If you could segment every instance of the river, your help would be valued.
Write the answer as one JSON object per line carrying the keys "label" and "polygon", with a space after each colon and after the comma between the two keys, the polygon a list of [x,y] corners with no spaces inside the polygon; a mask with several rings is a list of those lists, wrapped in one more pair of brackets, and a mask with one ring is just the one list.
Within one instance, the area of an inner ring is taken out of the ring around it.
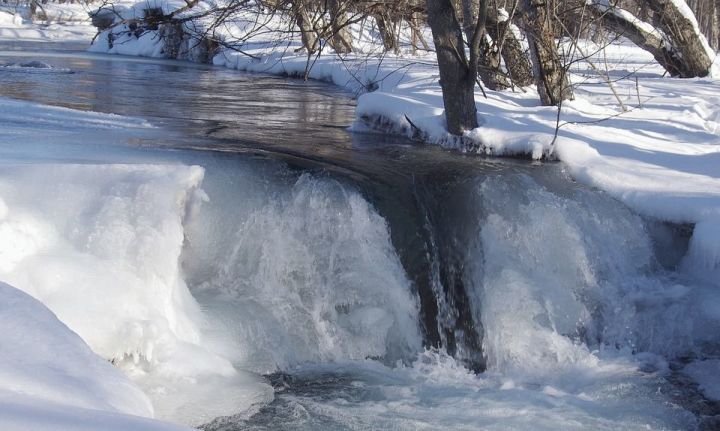
{"label": "river", "polygon": [[[156,397],[158,416],[214,430],[276,429],[568,429],[693,429],[713,426],[709,421],[720,411],[681,370],[689,359],[711,357],[718,352],[717,321],[692,313],[715,287],[697,279],[681,265],[691,228],[644,219],[601,192],[574,183],[560,163],[488,158],[461,154],[394,136],[348,130],[354,119],[353,95],[325,83],[242,73],[191,63],[90,54],[75,44],[0,43],[0,63],[38,61],[54,66],[54,70],[0,70],[0,96],[57,106],[144,118],[163,131],[103,149],[81,142],[39,155],[27,149],[10,149],[22,157],[56,163],[176,162],[205,168],[201,188],[208,198],[184,220],[181,275],[202,312],[204,342],[271,390],[273,396],[215,420],[165,395]],[[138,383],[149,392],[163,385],[154,377]]]}

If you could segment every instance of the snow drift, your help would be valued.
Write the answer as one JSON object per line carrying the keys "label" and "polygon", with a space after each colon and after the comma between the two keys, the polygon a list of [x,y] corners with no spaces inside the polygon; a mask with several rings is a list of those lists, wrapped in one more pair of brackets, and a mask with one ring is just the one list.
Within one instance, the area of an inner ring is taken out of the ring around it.
{"label": "snow drift", "polygon": [[143,430],[181,430],[181,427],[145,419],[138,416],[153,417],[153,408],[147,396],[116,368],[93,353],[85,343],[40,302],[26,294],[0,281],[0,331],[3,335],[3,352],[0,356],[0,427],[6,431],[17,430],[95,429],[116,430],[130,429]]}

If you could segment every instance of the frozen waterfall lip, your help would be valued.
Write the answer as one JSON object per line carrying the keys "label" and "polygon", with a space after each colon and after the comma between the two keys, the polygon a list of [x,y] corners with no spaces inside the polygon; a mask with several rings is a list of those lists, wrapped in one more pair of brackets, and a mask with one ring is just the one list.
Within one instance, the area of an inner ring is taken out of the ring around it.
{"label": "frozen waterfall lip", "polygon": [[113,362],[147,392],[159,418],[197,425],[214,417],[233,414],[268,402],[273,393],[262,380],[238,372],[228,360],[204,346],[201,330],[204,320],[199,307],[183,280],[179,262],[184,240],[184,223],[193,216],[192,209],[208,198],[199,188],[205,173],[203,167],[172,164],[123,164],[17,163],[0,165],[0,257],[5,258],[0,269],[0,277],[39,299],[85,340],[96,353]]}
{"label": "frozen waterfall lip", "polygon": [[147,164],[152,163],[168,165],[177,163],[147,151],[142,154],[132,149],[146,139],[167,138],[169,132],[162,129],[144,119],[130,117],[114,114],[80,110],[59,106],[53,106],[0,97],[0,165],[18,163],[92,163],[96,164],[125,163]]}

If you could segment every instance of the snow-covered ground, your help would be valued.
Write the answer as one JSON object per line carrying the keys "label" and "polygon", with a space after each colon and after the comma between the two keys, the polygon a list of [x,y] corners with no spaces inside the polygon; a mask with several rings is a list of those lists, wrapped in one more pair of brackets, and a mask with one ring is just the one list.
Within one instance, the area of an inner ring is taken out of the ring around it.
{"label": "snow-covered ground", "polygon": [[95,28],[91,25],[88,13],[89,8],[79,3],[67,4],[48,3],[43,6],[45,15],[42,21],[28,19],[26,8],[18,8],[5,4],[0,4],[0,40],[37,41],[47,42],[60,41],[64,42],[71,41],[80,41],[85,42],[91,40],[96,32]]}

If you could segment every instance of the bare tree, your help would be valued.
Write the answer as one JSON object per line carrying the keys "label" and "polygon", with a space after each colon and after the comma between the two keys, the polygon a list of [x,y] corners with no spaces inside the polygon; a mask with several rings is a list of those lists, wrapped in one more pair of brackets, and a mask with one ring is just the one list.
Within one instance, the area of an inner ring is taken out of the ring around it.
{"label": "bare tree", "polygon": [[485,32],[485,20],[486,0],[480,0],[478,16],[468,42],[468,52],[466,52],[462,27],[452,0],[427,0],[428,22],[431,28],[437,56],[448,132],[460,136],[466,131],[478,127],[477,112],[474,96],[474,90],[477,77],[480,52],[480,40]]}
{"label": "bare tree", "polygon": [[708,76],[714,59],[710,54],[705,36],[699,32],[699,28],[695,16],[683,0],[646,0],[641,3],[652,12],[653,24],[644,21],[630,12],[606,0],[593,0],[591,4],[596,14],[601,20],[604,27],[617,34],[626,37],[634,43],[652,54],[656,61],[666,69],[671,76],[686,78]]}
{"label": "bare tree", "polygon": [[528,38],[535,82],[543,105],[556,106],[566,99],[572,98],[572,90],[568,80],[567,73],[559,54],[555,37],[557,31],[554,27],[556,22],[556,16],[554,12],[555,0],[520,0],[521,10],[523,14],[523,28]]}

